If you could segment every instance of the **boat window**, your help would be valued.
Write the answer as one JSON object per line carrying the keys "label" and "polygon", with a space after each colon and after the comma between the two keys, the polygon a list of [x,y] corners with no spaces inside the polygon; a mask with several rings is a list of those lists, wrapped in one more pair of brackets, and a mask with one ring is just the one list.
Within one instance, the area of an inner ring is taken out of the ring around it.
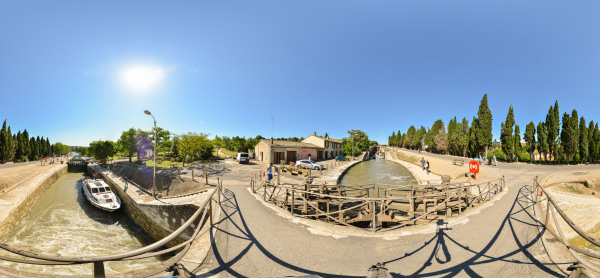
{"label": "boat window", "polygon": [[106,192],[110,192],[111,191],[109,187],[107,187],[105,188]]}
{"label": "boat window", "polygon": [[98,189],[96,188],[92,188],[92,193],[98,193]]}
{"label": "boat window", "polygon": [[105,191],[106,190],[102,187],[99,187],[98,189],[100,193],[104,193]]}

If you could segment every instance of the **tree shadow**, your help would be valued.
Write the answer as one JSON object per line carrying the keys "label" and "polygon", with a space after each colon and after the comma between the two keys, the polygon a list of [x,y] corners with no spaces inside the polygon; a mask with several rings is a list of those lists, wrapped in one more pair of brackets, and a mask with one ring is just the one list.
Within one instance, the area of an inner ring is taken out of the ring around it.
{"label": "tree shadow", "polygon": [[[394,277],[427,277],[436,276],[453,277],[464,271],[469,277],[482,277],[483,275],[476,272],[472,267],[500,261],[513,264],[517,267],[524,265],[534,265],[545,273],[545,276],[563,277],[564,275],[551,268],[555,263],[544,263],[535,258],[528,249],[539,241],[546,230],[542,229],[531,241],[524,242],[519,238],[515,229],[515,224],[521,224],[533,226],[542,226],[540,222],[533,217],[528,210],[533,203],[529,197],[531,192],[527,184],[520,188],[517,196],[496,232],[487,244],[480,250],[473,250],[468,246],[451,237],[446,231],[451,230],[443,220],[439,220],[436,234],[417,249],[407,252],[403,256],[384,262],[386,264],[401,261],[416,254],[424,252],[427,246],[434,245],[433,249],[421,267],[412,273],[390,273]],[[215,234],[211,231],[211,247],[218,266],[210,271],[211,275],[224,272],[236,277],[245,276],[231,268],[255,246],[268,258],[281,266],[300,273],[326,277],[364,277],[364,275],[356,276],[347,276],[311,270],[297,266],[282,260],[267,250],[256,238],[247,225],[234,193],[229,190],[224,190],[223,194],[225,198],[220,205],[221,211],[224,216],[218,223],[229,223],[237,230],[226,231],[218,227],[218,231],[237,238],[247,240],[247,245],[233,258],[228,260],[222,256],[221,249],[215,243],[214,238]],[[518,248],[500,256],[486,255],[498,240],[502,232],[508,229],[518,247]],[[458,249],[468,251],[472,256],[463,262],[450,266],[453,258],[453,251]],[[431,272],[426,272],[428,267],[432,265],[434,261],[439,265],[450,264],[447,268]],[[508,258],[521,252],[529,261],[520,261]],[[527,216],[527,221],[516,219],[516,215],[525,212]],[[239,223],[233,217],[237,215]],[[237,231],[242,235],[234,235]],[[374,262],[364,262],[369,265]],[[571,262],[565,262],[564,264],[571,264]]]}

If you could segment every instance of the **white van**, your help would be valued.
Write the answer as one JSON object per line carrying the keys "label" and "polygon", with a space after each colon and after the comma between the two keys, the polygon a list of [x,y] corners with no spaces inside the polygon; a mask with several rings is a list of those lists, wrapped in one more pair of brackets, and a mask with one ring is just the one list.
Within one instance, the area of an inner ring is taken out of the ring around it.
{"label": "white van", "polygon": [[241,163],[245,163],[248,164],[249,162],[249,154],[247,153],[238,153],[237,156],[237,162],[241,164]]}

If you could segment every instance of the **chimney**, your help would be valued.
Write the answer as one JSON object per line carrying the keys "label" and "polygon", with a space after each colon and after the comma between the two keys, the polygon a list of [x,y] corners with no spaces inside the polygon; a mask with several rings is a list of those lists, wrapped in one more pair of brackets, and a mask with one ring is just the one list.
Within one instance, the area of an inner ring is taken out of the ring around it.
{"label": "chimney", "polygon": [[271,137],[271,144],[273,144],[273,137]]}
{"label": "chimney", "polygon": [[313,135],[316,136],[317,134],[317,132],[314,132]]}

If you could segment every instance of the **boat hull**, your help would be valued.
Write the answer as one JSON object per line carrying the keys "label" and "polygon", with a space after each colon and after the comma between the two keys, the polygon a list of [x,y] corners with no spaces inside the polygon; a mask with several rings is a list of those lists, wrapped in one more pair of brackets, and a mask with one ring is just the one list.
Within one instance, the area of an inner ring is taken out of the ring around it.
{"label": "boat hull", "polygon": [[115,199],[115,203],[118,205],[116,207],[105,205],[100,204],[93,198],[91,194],[87,189],[87,188],[84,183],[84,186],[82,186],[82,192],[90,204],[99,209],[110,212],[113,212],[119,209],[121,205],[121,201],[119,197],[115,194],[114,195]]}

